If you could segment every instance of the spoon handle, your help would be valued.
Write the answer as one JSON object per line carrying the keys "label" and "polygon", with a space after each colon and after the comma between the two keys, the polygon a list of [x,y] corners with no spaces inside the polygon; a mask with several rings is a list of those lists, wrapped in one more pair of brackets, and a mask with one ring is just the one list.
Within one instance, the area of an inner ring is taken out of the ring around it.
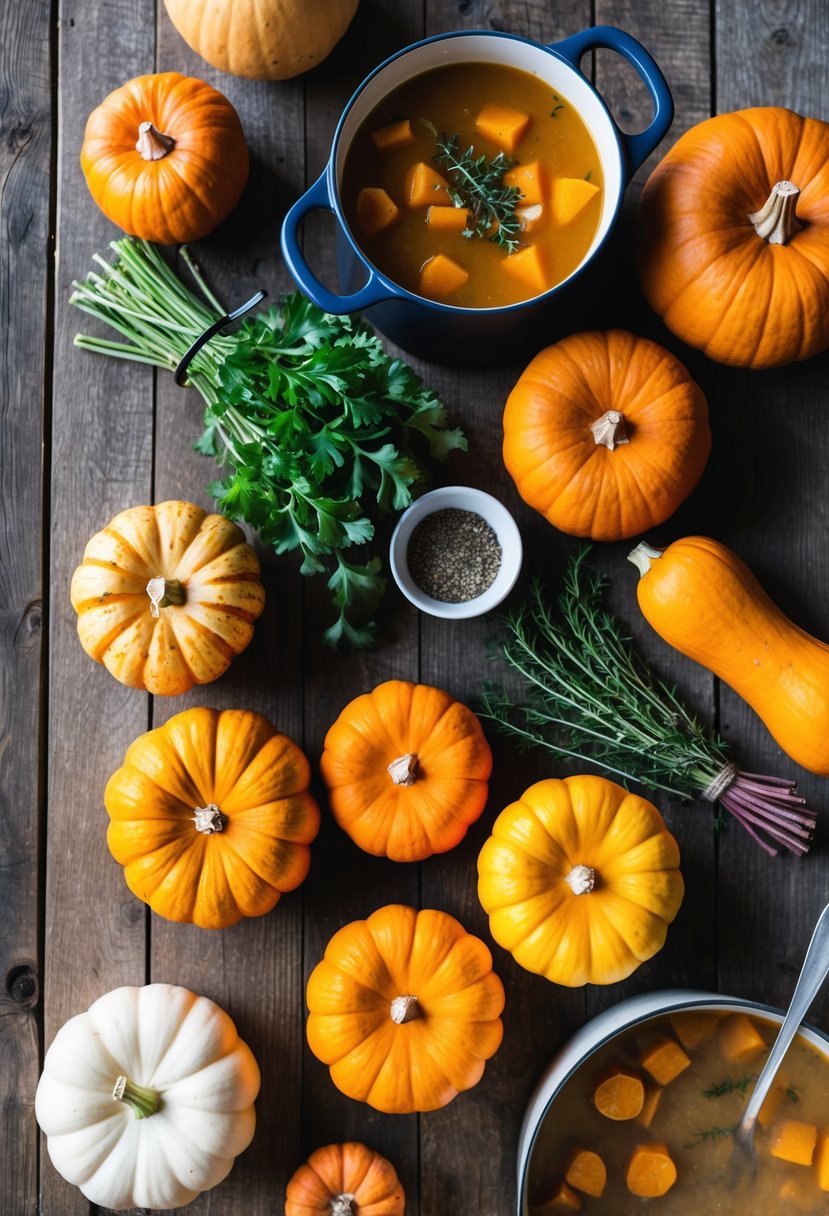
{"label": "spoon handle", "polygon": [[753,1126],[784,1056],[829,972],[829,904],[818,920],[812,936],[789,1008],[765,1065],[760,1074],[739,1126],[739,1131],[744,1132]]}

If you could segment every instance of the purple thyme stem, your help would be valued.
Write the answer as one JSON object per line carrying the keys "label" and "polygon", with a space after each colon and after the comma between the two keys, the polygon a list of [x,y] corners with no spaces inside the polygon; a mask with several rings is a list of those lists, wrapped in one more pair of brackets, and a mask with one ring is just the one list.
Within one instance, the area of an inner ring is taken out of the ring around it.
{"label": "purple thyme stem", "polygon": [[763,774],[744,772],[741,770],[739,775],[750,780],[759,782],[763,785],[786,786],[792,788],[796,788],[796,783],[790,779],[771,776]]}
{"label": "purple thyme stem", "polygon": [[[760,793],[765,797],[769,797],[774,801],[792,801],[805,806],[806,799],[780,787],[775,788],[775,793],[770,793],[769,788],[757,782],[743,780],[744,774],[739,774],[734,783],[744,790]],[[792,789],[796,788],[792,783]]]}
{"label": "purple thyme stem", "polygon": [[815,821],[815,817],[811,812],[804,813],[773,805],[766,801],[757,799],[743,794],[739,787],[733,787],[728,793],[743,806],[757,813],[773,820],[782,819],[811,830],[806,834],[811,834]]}
{"label": "purple thyme stem", "polygon": [[738,807],[729,805],[728,795],[726,793],[721,800],[721,802],[737,820],[746,831],[760,846],[767,854],[773,857],[778,856],[778,850],[774,848],[761,838],[758,834],[745,819]]}
{"label": "purple thyme stem", "polygon": [[[728,803],[724,803],[729,811],[734,815],[745,829],[759,842],[761,838],[751,825],[756,825],[757,829],[786,847],[789,851],[801,855],[808,851],[808,843],[804,843],[787,832],[772,825],[758,822],[752,814],[739,807]],[[776,855],[776,851],[764,843],[765,850],[772,855]]]}

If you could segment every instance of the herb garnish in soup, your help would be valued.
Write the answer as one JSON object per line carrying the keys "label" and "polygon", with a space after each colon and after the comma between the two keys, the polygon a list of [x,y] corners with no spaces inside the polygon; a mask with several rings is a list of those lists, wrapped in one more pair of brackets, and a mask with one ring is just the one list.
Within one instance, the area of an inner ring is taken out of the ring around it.
{"label": "herb garnish in soup", "polygon": [[348,225],[360,248],[385,275],[413,293],[451,305],[482,308],[508,305],[539,295],[568,277],[586,256],[598,227],[603,185],[599,155],[585,123],[568,100],[535,75],[491,62],[443,66],[413,78],[389,93],[367,117],[353,139],[345,164],[342,193]]}
{"label": "herb garnish in soup", "polygon": [[829,1214],[829,1060],[800,1036],[794,1039],[759,1115],[755,1139],[759,1160],[759,1171],[741,1170],[734,1185],[728,1169],[733,1134],[779,1027],[743,1012],[729,1013],[698,1010],[650,1020],[614,1038],[576,1071],[553,1101],[540,1128],[529,1165],[528,1198],[532,1216],[554,1216],[563,1211],[629,1216],[783,1216],[788,1213]]}

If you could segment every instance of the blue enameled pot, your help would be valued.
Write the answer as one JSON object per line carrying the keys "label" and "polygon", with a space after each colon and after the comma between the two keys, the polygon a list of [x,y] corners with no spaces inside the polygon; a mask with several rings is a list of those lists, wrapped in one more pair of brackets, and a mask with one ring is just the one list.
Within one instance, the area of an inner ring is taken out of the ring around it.
{"label": "blue enameled pot", "polygon": [[[361,84],[348,103],[337,126],[329,160],[321,176],[289,211],[282,226],[281,245],[286,264],[301,290],[323,309],[336,314],[362,311],[375,327],[405,350],[431,361],[459,366],[493,366],[527,356],[571,329],[592,289],[596,290],[600,260],[619,214],[627,182],[668,131],[674,112],[669,86],[649,52],[629,34],[613,27],[598,25],[549,46],[497,31],[456,32],[435,36],[405,48],[377,67]],[[577,109],[589,129],[601,159],[605,187],[602,211],[595,238],[581,263],[568,278],[544,294],[511,306],[475,309],[427,300],[393,283],[368,260],[348,226],[342,209],[340,186],[349,146],[361,123],[386,94],[410,78],[437,67],[466,62],[495,62],[536,74]],[[621,54],[641,76],[655,105],[652,120],[643,132],[628,136],[617,127],[603,99],[578,67],[585,53],[595,48],[609,48]],[[338,264],[343,295],[327,289],[313,275],[300,250],[298,235],[303,217],[315,209],[330,209],[337,218]]]}

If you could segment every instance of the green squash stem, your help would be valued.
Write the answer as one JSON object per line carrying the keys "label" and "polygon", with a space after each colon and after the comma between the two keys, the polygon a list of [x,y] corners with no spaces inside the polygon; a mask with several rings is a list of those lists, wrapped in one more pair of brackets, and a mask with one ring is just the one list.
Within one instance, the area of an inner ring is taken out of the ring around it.
{"label": "green squash stem", "polygon": [[113,1100],[122,1101],[132,1108],[135,1117],[139,1119],[148,1117],[157,1112],[161,1104],[161,1098],[157,1091],[148,1087],[140,1086],[128,1079],[124,1074],[117,1078],[113,1091]]}

